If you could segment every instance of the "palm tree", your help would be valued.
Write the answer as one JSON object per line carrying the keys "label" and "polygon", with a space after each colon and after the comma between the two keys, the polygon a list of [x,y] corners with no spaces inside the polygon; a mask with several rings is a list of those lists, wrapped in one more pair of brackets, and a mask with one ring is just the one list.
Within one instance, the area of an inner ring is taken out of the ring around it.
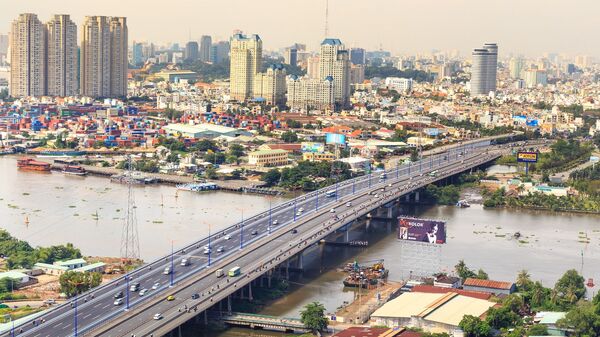
{"label": "palm tree", "polygon": [[527,271],[527,270],[522,269],[518,274],[516,283],[520,291],[528,291],[531,286],[532,282],[530,276],[530,275]]}

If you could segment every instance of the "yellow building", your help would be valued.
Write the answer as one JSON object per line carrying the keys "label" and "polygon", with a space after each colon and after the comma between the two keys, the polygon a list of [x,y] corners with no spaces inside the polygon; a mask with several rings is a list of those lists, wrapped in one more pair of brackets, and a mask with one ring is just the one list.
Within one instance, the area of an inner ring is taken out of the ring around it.
{"label": "yellow building", "polygon": [[303,154],[303,160],[306,161],[312,161],[310,162],[319,161],[333,161],[336,159],[334,154],[325,152],[326,153],[306,152],[304,153]]}
{"label": "yellow building", "polygon": [[248,161],[250,165],[255,165],[260,167],[279,166],[288,165],[288,151],[280,149],[276,149],[274,150],[267,150],[255,151],[248,154]]}

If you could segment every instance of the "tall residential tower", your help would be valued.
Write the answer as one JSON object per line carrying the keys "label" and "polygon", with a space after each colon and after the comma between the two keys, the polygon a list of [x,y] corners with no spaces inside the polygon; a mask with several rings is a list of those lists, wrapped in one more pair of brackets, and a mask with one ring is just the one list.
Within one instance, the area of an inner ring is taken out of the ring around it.
{"label": "tall residential tower", "polygon": [[81,65],[80,70],[81,94],[90,97],[118,97],[125,96],[127,92],[127,76],[128,64],[127,60],[128,32],[125,17],[86,16],[83,24],[81,36]]}
{"label": "tall residential tower", "polygon": [[61,96],[61,97],[78,95],[78,57],[77,34],[77,28],[74,22],[70,19],[69,15],[55,15],[46,23],[47,63],[47,94],[51,96]]}
{"label": "tall residential tower", "polygon": [[230,94],[232,98],[241,101],[251,98],[254,91],[254,80],[262,65],[262,41],[258,35],[246,36],[242,34],[234,34],[231,39],[230,60]]}
{"label": "tall residential tower", "polygon": [[11,95],[16,97],[31,96],[43,96],[46,92],[46,73],[45,30],[43,25],[35,14],[27,13],[21,15],[11,24],[10,41],[11,67],[10,86]]}
{"label": "tall residential tower", "polygon": [[474,49],[472,54],[473,60],[471,71],[471,79],[470,84],[472,96],[484,96],[496,90],[497,61],[498,49],[497,45],[494,43],[487,43],[482,48]]}

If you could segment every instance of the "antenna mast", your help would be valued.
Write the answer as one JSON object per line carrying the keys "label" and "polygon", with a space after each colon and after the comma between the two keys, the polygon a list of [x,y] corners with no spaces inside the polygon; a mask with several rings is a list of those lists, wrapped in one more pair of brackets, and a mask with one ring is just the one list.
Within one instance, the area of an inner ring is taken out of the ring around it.
{"label": "antenna mast", "polygon": [[329,0],[326,0],[326,4],[325,19],[325,38],[327,38],[329,34],[328,31],[328,25],[329,7]]}

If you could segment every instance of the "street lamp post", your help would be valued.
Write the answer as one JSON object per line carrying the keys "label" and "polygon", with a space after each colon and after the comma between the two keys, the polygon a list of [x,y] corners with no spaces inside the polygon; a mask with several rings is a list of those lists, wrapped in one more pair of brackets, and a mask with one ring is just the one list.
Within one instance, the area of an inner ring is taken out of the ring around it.
{"label": "street lamp post", "polygon": [[297,200],[296,195],[296,191],[294,188],[294,202],[293,219],[294,223],[296,220],[296,204]]}
{"label": "street lamp post", "polygon": [[272,197],[269,197],[269,219],[268,232],[269,236],[271,234],[272,220]]}
{"label": "street lamp post", "polygon": [[174,284],[174,242],[175,241],[171,240],[171,246],[172,250],[171,255],[171,260],[170,277],[170,286],[171,288]]}
{"label": "street lamp post", "polygon": [[355,187],[356,179],[358,178],[354,178],[352,181],[353,181],[352,190],[353,195],[355,192]]}
{"label": "street lamp post", "polygon": [[318,196],[319,192],[318,188],[316,191],[316,205],[315,209],[318,210],[319,202]]}
{"label": "street lamp post", "polygon": [[126,294],[126,308],[128,311],[129,307],[129,289],[130,291],[129,282],[129,274],[127,274],[125,275],[126,281],[126,290],[125,288]]}
{"label": "street lamp post", "polygon": [[339,180],[337,176],[336,179],[336,184],[335,191],[336,199],[334,200],[338,201],[338,188]]}
{"label": "street lamp post", "polygon": [[212,225],[208,224],[208,231],[209,229],[208,236],[208,267],[210,267],[211,263],[211,248],[212,250],[211,243],[211,226]]}
{"label": "street lamp post", "polygon": [[77,295],[75,296],[74,305],[74,336],[77,337],[78,335],[78,325],[77,308]]}
{"label": "street lamp post", "polygon": [[243,249],[243,236],[244,220],[243,209],[241,209],[242,218],[241,222],[240,235],[240,249]]}
{"label": "street lamp post", "polygon": [[370,189],[371,186],[371,172],[369,172],[368,181],[368,185]]}
{"label": "street lamp post", "polygon": [[411,162],[409,162],[408,165],[408,173],[409,177],[411,173],[410,169],[411,167]]}

